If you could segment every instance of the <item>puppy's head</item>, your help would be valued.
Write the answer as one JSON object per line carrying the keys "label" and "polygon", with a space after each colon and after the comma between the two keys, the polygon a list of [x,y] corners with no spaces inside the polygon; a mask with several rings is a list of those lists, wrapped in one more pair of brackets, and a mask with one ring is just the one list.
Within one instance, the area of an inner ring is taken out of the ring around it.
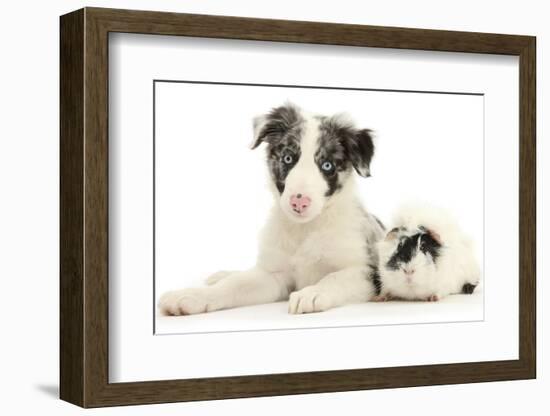
{"label": "puppy's head", "polygon": [[263,142],[267,143],[267,162],[276,195],[279,199],[280,208],[295,222],[308,222],[320,214],[325,206],[346,184],[354,170],[361,176],[366,177],[370,176],[369,166],[374,153],[373,141],[369,130],[356,128],[342,116],[319,116],[308,115],[292,104],[288,104],[274,109],[267,114],[254,119],[254,138],[251,147],[256,148]]}

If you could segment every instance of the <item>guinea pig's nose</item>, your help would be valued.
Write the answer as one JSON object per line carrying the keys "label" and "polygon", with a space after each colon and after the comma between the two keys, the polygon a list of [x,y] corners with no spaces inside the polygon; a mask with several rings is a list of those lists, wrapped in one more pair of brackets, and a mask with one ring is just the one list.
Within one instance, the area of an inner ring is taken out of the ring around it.
{"label": "guinea pig's nose", "polygon": [[415,270],[412,268],[404,268],[403,270],[405,274],[410,276],[410,275],[414,274]]}

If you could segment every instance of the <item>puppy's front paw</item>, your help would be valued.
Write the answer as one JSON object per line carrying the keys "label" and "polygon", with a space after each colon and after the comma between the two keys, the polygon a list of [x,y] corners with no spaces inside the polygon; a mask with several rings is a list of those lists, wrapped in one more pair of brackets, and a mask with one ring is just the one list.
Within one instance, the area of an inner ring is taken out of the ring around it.
{"label": "puppy's front paw", "polygon": [[214,310],[219,309],[216,304],[214,294],[210,288],[206,287],[207,288],[192,288],[167,292],[159,300],[158,306],[162,314],[175,316],[182,315],[189,315],[203,313]]}
{"label": "puppy's front paw", "polygon": [[322,292],[317,286],[309,286],[308,287],[292,293],[289,298],[288,314],[300,314],[326,311],[331,308],[330,298],[327,294]]}

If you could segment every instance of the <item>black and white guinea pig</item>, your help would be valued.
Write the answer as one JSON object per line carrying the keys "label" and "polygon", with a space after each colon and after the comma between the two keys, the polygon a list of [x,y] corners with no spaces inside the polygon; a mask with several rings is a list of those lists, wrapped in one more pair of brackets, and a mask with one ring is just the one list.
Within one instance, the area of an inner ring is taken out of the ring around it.
{"label": "black and white guinea pig", "polygon": [[457,225],[447,213],[441,210],[433,209],[406,207],[399,211],[393,226],[384,239],[377,244],[379,259],[377,289],[378,295],[373,299],[378,301],[393,299],[437,301],[450,294],[464,293],[469,294],[473,293],[480,280],[480,271],[471,242],[461,231]]}

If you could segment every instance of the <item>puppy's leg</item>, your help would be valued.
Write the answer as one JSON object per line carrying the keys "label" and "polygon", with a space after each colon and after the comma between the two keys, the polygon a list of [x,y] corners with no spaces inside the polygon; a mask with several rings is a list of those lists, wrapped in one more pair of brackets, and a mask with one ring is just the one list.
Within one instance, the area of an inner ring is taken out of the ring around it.
{"label": "puppy's leg", "polygon": [[375,289],[373,284],[369,277],[369,270],[364,267],[350,267],[327,275],[316,284],[311,286],[306,287],[290,295],[288,312],[292,314],[298,314],[324,311],[335,307],[353,303],[359,303],[366,302],[374,297],[375,293]]}
{"label": "puppy's leg", "polygon": [[161,312],[166,315],[184,315],[195,314],[243,306],[274,302],[287,299],[289,291],[282,275],[277,273],[269,273],[257,268],[246,271],[236,272],[224,277],[215,284],[211,286],[178,290],[165,293],[160,299],[158,306]]}
{"label": "puppy's leg", "polygon": [[236,271],[219,271],[209,276],[205,281],[206,285],[210,286],[215,284],[217,283],[226,277],[232,274],[236,273]]}

